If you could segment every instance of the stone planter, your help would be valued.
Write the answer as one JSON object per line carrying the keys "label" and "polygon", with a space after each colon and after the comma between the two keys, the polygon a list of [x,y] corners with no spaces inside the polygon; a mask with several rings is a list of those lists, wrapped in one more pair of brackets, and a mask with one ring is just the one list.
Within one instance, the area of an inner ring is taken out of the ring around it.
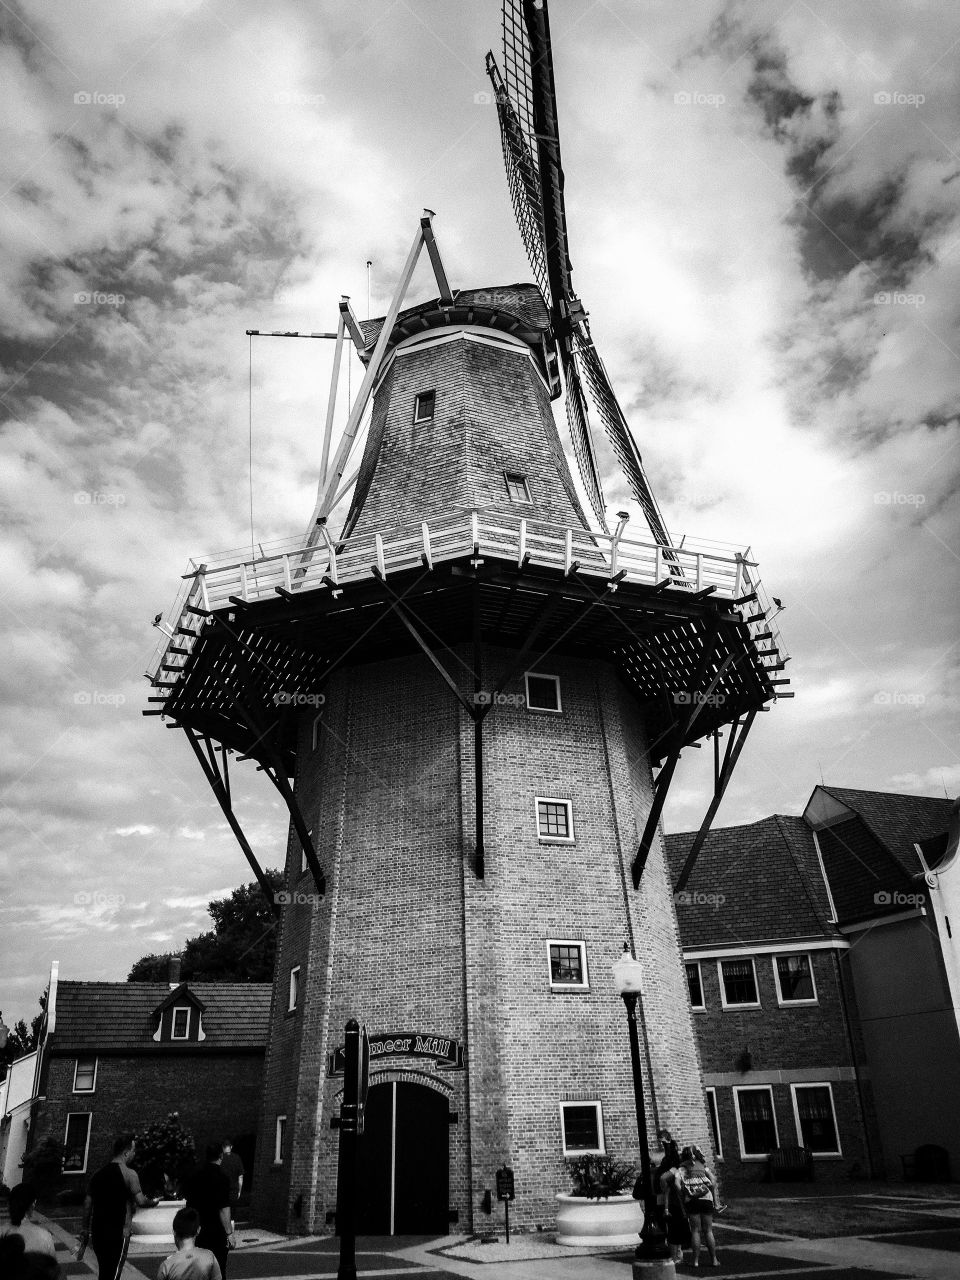
{"label": "stone planter", "polygon": [[561,1193],[556,1196],[559,1205],[557,1219],[557,1243],[563,1245],[591,1246],[623,1246],[638,1243],[638,1236],[643,1224],[643,1206],[628,1194],[621,1194],[598,1200]]}
{"label": "stone planter", "polygon": [[137,1209],[133,1215],[130,1243],[130,1253],[164,1251],[168,1246],[171,1252],[175,1246],[172,1223],[174,1216],[186,1204],[186,1200],[164,1200],[154,1207]]}

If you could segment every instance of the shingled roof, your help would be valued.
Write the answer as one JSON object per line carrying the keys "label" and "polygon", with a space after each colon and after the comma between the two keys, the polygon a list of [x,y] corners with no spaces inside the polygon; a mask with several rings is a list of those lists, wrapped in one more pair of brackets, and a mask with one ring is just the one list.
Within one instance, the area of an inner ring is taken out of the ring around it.
{"label": "shingled roof", "polygon": [[[708,834],[684,892],[677,896],[677,913],[682,944],[687,949],[834,936],[837,928],[829,922],[829,903],[809,827],[801,818],[775,814],[752,824],[713,830]],[[695,834],[689,832],[666,836],[666,852],[673,877],[676,881]]]}
{"label": "shingled roof", "polygon": [[856,815],[817,831],[825,871],[830,884],[839,923],[846,924],[902,912],[907,901],[923,891],[923,885],[914,882],[881,840],[876,837],[861,816]]}
{"label": "shingled roof", "polygon": [[908,876],[922,872],[922,866],[913,845],[947,832],[954,803],[952,799],[841,788],[821,784],[820,789],[840,802],[859,816],[875,838],[890,852]]}
{"label": "shingled roof", "polygon": [[272,987],[265,983],[190,983],[184,984],[204,1005],[203,1024],[205,1039],[198,1043],[157,1044],[152,1038],[157,1028],[157,1012],[171,992],[170,984],[151,982],[59,982],[56,997],[56,1027],[50,1045],[53,1055],[112,1053],[128,1051],[183,1052],[186,1046],[192,1052],[217,1052],[225,1049],[254,1050],[266,1045]]}

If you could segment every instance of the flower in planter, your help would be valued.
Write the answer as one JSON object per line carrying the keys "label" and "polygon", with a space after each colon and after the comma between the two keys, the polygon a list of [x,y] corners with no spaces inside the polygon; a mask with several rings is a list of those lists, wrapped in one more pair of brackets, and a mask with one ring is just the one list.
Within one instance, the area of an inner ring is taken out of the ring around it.
{"label": "flower in planter", "polygon": [[572,1195],[589,1199],[605,1199],[622,1192],[634,1183],[638,1172],[636,1166],[629,1162],[617,1160],[609,1155],[589,1155],[565,1161],[573,1182]]}

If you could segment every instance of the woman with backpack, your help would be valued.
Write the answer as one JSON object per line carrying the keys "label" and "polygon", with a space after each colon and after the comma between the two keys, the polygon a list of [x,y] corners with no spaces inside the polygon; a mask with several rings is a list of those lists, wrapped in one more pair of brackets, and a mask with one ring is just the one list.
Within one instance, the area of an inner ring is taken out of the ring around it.
{"label": "woman with backpack", "polygon": [[680,1166],[675,1175],[675,1185],[689,1223],[693,1256],[692,1266],[697,1269],[702,1245],[706,1245],[712,1267],[719,1267],[712,1225],[715,1202],[716,1186],[712,1175],[701,1160],[697,1159],[694,1148],[686,1145],[680,1153]]}

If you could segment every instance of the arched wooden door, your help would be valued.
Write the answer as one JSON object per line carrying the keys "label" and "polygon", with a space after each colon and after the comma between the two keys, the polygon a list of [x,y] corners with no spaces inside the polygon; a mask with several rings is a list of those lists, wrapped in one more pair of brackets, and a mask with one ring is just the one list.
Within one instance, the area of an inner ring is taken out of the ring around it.
{"label": "arched wooden door", "polygon": [[449,1232],[449,1131],[448,1104],[445,1096],[430,1088],[413,1083],[395,1081],[370,1087],[366,1103],[364,1132],[358,1143],[358,1190],[357,1233],[365,1235],[441,1235]]}

